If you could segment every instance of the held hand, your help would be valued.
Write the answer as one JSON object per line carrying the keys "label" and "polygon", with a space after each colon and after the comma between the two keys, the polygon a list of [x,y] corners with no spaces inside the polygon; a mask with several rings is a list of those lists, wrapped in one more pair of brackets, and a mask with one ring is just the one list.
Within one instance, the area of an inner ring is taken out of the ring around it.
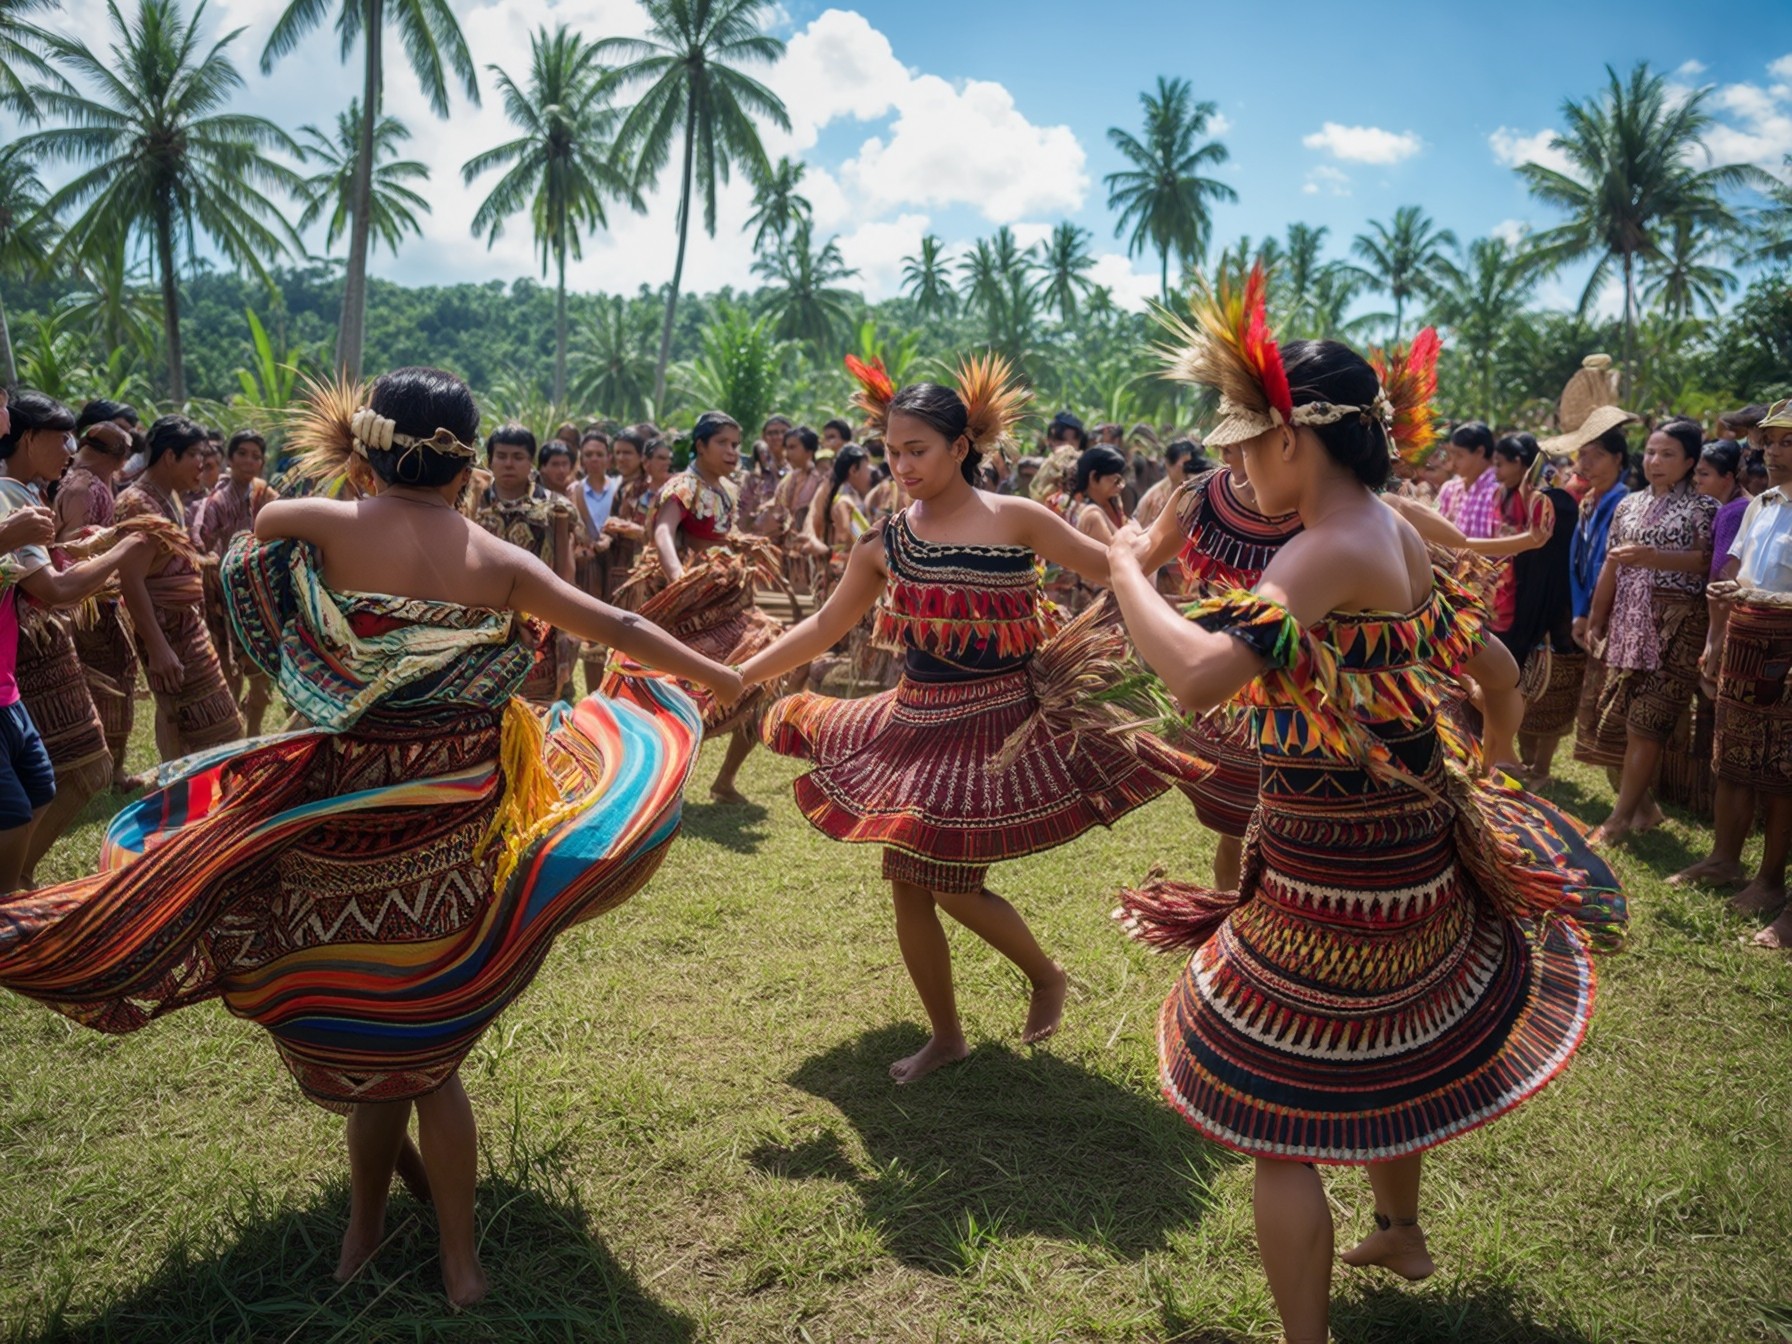
{"label": "held hand", "polygon": [[1572,622],[1571,633],[1574,642],[1584,650],[1589,647],[1588,626],[1588,619],[1584,617],[1575,617]]}
{"label": "held hand", "polygon": [[1605,644],[1607,637],[1607,626],[1602,622],[1597,623],[1589,622],[1586,631],[1586,646],[1590,649],[1598,649]]}
{"label": "held hand", "polygon": [[717,671],[706,684],[722,708],[729,708],[738,701],[744,692],[746,684],[740,671],[734,668],[718,665]]}
{"label": "held hand", "polygon": [[1151,535],[1135,521],[1128,521],[1109,539],[1108,550],[1110,567],[1121,566],[1136,570],[1141,568],[1143,558],[1151,546]]}
{"label": "held hand", "polygon": [[146,677],[152,689],[165,694],[178,694],[184,681],[184,664],[166,640],[162,639],[148,650],[148,664],[146,668]]}
{"label": "held hand", "polygon": [[1655,560],[1655,548],[1639,544],[1627,544],[1610,550],[1608,554],[1615,563],[1637,567],[1653,567]]}
{"label": "held hand", "polygon": [[27,546],[44,546],[55,540],[56,518],[50,509],[38,505],[17,509],[0,522],[0,552],[8,552]]}
{"label": "held hand", "polygon": [[808,543],[808,548],[811,555],[818,558],[827,557],[831,553],[829,547],[818,539]]}

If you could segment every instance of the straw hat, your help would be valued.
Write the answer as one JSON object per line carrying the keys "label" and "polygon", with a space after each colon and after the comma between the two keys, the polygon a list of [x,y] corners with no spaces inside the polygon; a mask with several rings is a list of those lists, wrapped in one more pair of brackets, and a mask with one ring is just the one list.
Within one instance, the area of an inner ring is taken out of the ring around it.
{"label": "straw hat", "polygon": [[1557,422],[1562,432],[1539,443],[1541,451],[1556,459],[1567,458],[1611,429],[1640,419],[1617,405],[1618,375],[1608,355],[1594,354],[1586,357],[1565,388],[1558,405]]}

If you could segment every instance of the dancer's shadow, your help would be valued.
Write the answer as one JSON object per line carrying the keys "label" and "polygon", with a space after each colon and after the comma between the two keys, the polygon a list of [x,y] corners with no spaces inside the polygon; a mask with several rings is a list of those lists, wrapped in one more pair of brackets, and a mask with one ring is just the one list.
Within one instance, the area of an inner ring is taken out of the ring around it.
{"label": "dancer's shadow", "polygon": [[1463,1284],[1407,1287],[1380,1283],[1359,1292],[1333,1297],[1332,1328],[1337,1344],[1408,1344],[1412,1341],[1449,1341],[1453,1344],[1590,1344],[1590,1337],[1574,1326],[1560,1321],[1539,1320],[1523,1299],[1508,1285],[1470,1282]]}
{"label": "dancer's shadow", "polygon": [[687,835],[710,842],[737,853],[754,854],[769,835],[769,810],[761,804],[749,802],[744,804],[700,803],[685,801],[682,813],[684,829]]}
{"label": "dancer's shadow", "polygon": [[181,1344],[194,1340],[575,1340],[639,1344],[684,1344],[695,1337],[695,1322],[653,1299],[607,1249],[591,1227],[568,1177],[539,1156],[513,1174],[487,1174],[477,1191],[481,1259],[493,1286],[487,1299],[464,1312],[451,1311],[442,1292],[433,1213],[407,1195],[395,1194],[388,1215],[388,1240],[372,1263],[350,1285],[337,1285],[331,1278],[346,1217],[347,1189],[338,1181],[305,1207],[265,1205],[252,1191],[221,1248],[201,1251],[176,1243],[142,1285],[114,1302],[94,1319],[74,1321],[52,1306],[47,1318],[8,1331],[16,1341],[127,1341],[131,1344]]}
{"label": "dancer's shadow", "polygon": [[826,1178],[853,1184],[885,1244],[905,1264],[938,1272],[966,1272],[993,1241],[1030,1234],[1096,1244],[1129,1260],[1164,1245],[1167,1232],[1198,1223],[1210,1198],[1210,1181],[1230,1155],[1200,1140],[1156,1097],[1117,1084],[1043,1051],[1024,1055],[999,1044],[979,1046],[968,1060],[909,1087],[896,1087],[887,1076],[887,1065],[924,1043],[918,1028],[904,1024],[876,1030],[806,1061],[790,1081],[835,1105],[858,1132],[876,1173],[863,1176],[830,1134],[792,1147],[762,1146],[750,1158],[763,1171],[795,1179]]}

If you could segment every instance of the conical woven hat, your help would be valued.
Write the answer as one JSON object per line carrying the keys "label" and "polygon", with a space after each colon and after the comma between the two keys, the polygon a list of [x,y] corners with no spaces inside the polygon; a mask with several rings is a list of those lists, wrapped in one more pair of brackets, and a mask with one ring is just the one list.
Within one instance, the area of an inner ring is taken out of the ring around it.
{"label": "conical woven hat", "polygon": [[1542,442],[1539,448],[1552,457],[1561,458],[1569,456],[1610,429],[1639,419],[1618,406],[1618,375],[1608,355],[1594,354],[1586,357],[1565,388],[1558,405],[1557,422],[1560,433]]}

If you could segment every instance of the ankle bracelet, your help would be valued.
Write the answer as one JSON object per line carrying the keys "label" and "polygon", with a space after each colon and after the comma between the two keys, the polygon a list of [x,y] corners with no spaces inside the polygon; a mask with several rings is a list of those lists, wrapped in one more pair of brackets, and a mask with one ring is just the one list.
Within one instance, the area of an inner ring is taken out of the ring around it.
{"label": "ankle bracelet", "polygon": [[1419,1221],[1416,1217],[1409,1219],[1391,1219],[1379,1212],[1375,1212],[1374,1219],[1378,1230],[1385,1231],[1395,1227],[1416,1227]]}

